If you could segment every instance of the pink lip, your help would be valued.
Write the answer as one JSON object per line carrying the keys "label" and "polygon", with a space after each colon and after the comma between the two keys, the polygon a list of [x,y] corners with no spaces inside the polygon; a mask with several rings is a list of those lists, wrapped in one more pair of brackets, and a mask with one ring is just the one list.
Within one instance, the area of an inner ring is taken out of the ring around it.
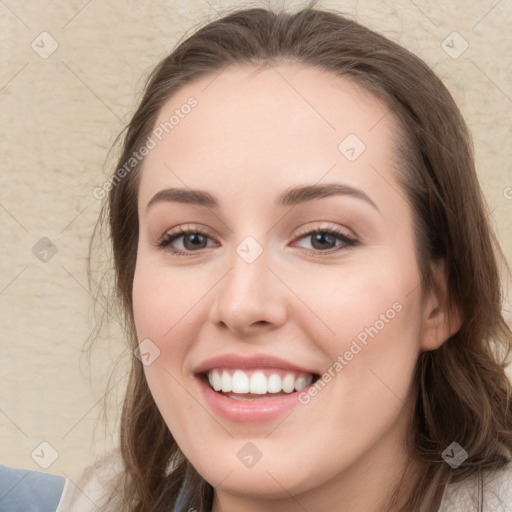
{"label": "pink lip", "polygon": [[308,390],[309,386],[299,392],[267,398],[257,398],[253,400],[240,400],[229,398],[213,390],[208,384],[203,374],[214,368],[226,368],[247,370],[252,369],[273,368],[317,375],[315,371],[298,366],[276,357],[262,354],[249,357],[244,357],[234,354],[225,354],[204,361],[193,370],[195,374],[200,390],[206,401],[214,413],[225,420],[239,423],[250,422],[263,422],[281,417],[287,412],[300,403],[298,399],[300,394]]}
{"label": "pink lip", "polygon": [[196,376],[201,392],[209,406],[216,415],[228,421],[240,423],[248,423],[263,422],[275,419],[282,416],[291,409],[299,404],[299,394],[310,389],[308,387],[300,391],[271,398],[259,398],[250,401],[246,400],[238,400],[227,397],[213,390],[204,380],[201,376]]}
{"label": "pink lip", "polygon": [[199,366],[194,369],[194,373],[204,373],[214,368],[224,368],[241,369],[245,370],[261,368],[273,368],[294,371],[301,373],[305,373],[318,374],[313,370],[307,369],[290,363],[282,359],[273,356],[261,354],[257,354],[249,357],[245,357],[234,354],[227,354],[208,359],[202,362]]}

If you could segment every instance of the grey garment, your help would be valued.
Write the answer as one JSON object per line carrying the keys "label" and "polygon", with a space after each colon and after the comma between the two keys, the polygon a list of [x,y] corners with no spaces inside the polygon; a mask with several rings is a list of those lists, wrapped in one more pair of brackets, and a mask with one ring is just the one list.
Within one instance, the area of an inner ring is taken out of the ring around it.
{"label": "grey garment", "polygon": [[441,505],[438,512],[512,512],[512,461],[504,469],[493,472],[489,471],[484,474],[480,478],[476,476],[470,479],[461,482],[449,484],[446,488]]}
{"label": "grey garment", "polygon": [[[470,479],[462,482],[448,484],[445,489],[441,505],[437,512],[512,512],[512,461],[500,471],[485,473],[483,480],[483,496],[478,496],[478,478]],[[122,464],[114,452],[110,461],[106,461],[95,467],[91,466],[80,472],[76,471],[73,480],[67,480],[57,512],[97,512],[101,510],[107,510],[105,506],[105,500],[113,489],[112,477],[122,470]],[[0,512],[4,512],[1,501],[0,504]],[[189,512],[185,507],[182,512]],[[74,482],[81,482],[77,486]]]}
{"label": "grey garment", "polygon": [[21,469],[10,467],[0,464],[0,512],[55,512],[60,500],[66,480],[64,476],[43,473],[38,471]]}

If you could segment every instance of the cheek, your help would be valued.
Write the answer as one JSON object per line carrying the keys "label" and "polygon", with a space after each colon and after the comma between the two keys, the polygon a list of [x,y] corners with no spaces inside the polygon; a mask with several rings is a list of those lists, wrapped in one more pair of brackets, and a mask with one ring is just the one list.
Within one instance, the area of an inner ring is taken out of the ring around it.
{"label": "cheek", "polygon": [[146,343],[152,350],[154,363],[144,367],[149,383],[154,379],[153,374],[165,372],[169,373],[167,380],[172,380],[172,376],[178,377],[185,349],[183,338],[179,334],[192,316],[187,316],[187,309],[190,310],[189,301],[187,295],[195,295],[191,292],[187,294],[186,289],[181,289],[175,286],[169,286],[164,276],[165,271],[155,265],[147,264],[143,258],[137,264],[134,277],[133,288],[133,307],[134,319],[139,343]]}
{"label": "cheek", "polygon": [[[195,437],[196,426],[189,419],[198,415],[197,404],[187,389],[191,387],[191,377],[185,366],[186,357],[195,338],[197,318],[205,313],[200,311],[201,301],[208,289],[208,285],[203,281],[196,287],[198,280],[190,277],[187,273],[164,268],[143,254],[138,260],[133,283],[133,301],[134,319],[139,342],[149,343],[152,356],[151,363],[144,365],[145,376],[152,395],[168,427],[177,439]],[[197,439],[204,439],[204,433],[197,432]]]}
{"label": "cheek", "polygon": [[355,261],[344,267],[324,269],[310,273],[306,277],[296,276],[293,285],[294,292],[302,299],[304,315],[294,314],[293,322],[298,321],[305,332],[314,332],[315,342],[320,342],[333,359],[351,348],[353,340],[362,347],[390,345],[399,347],[403,344],[414,344],[419,341],[421,314],[421,302],[418,294],[420,279],[419,271],[414,264],[397,263],[394,258],[383,255],[378,266],[373,265],[368,261]]}
{"label": "cheek", "polygon": [[159,340],[172,340],[173,349],[180,349],[179,337],[174,334],[184,330],[197,317],[200,303],[211,286],[205,280],[201,280],[186,270],[170,269],[163,267],[161,263],[143,255],[138,261],[135,271],[133,286],[133,301],[134,317],[139,340],[146,338],[154,339],[155,343]]}
{"label": "cheek", "polygon": [[[329,362],[322,377],[325,386],[318,394],[328,393],[333,402],[337,402],[350,409],[354,419],[364,420],[371,409],[381,421],[390,421],[406,399],[412,381],[415,364],[419,354],[422,319],[421,312],[422,304],[419,293],[420,276],[416,266],[397,264],[393,258],[382,258],[378,267],[341,268],[335,279],[331,275],[308,277],[303,286],[294,288],[300,296],[308,297],[309,310],[317,314],[295,315],[295,319],[300,319],[302,331],[311,333],[311,337],[328,356]],[[339,414],[340,423],[348,426],[345,411],[341,408],[332,410],[333,417]],[[305,402],[309,398],[314,401],[316,397],[304,397]]]}

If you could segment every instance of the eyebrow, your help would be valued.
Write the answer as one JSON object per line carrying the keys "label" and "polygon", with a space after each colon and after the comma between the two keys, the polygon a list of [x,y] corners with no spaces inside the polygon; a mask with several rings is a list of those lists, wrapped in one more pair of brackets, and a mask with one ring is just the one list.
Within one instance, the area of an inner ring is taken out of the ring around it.
{"label": "eyebrow", "polygon": [[[276,206],[281,207],[296,206],[313,200],[325,198],[337,195],[350,196],[362,200],[379,211],[379,209],[372,199],[362,190],[345,184],[335,183],[329,183],[320,185],[305,185],[292,187],[285,190],[278,195],[275,201]],[[146,211],[155,204],[161,202],[175,202],[200,206],[215,209],[219,209],[219,201],[211,194],[205,191],[179,188],[168,188],[157,192],[147,204]]]}

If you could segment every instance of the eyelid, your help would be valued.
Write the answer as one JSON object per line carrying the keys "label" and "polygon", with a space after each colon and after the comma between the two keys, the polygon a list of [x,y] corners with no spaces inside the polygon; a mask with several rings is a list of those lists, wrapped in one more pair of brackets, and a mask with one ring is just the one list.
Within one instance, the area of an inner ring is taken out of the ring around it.
{"label": "eyelid", "polygon": [[211,238],[214,238],[212,234],[210,229],[200,224],[183,224],[178,226],[165,230],[159,239],[163,239],[164,237],[177,235],[180,234],[186,234],[191,232],[195,232],[200,233],[207,235]]}
{"label": "eyelid", "polygon": [[353,233],[353,231],[346,228],[350,233],[343,232],[342,227],[338,225],[330,224],[324,222],[324,223],[317,226],[311,226],[311,223],[305,224],[307,225],[299,227],[299,233],[295,235],[295,239],[300,238],[305,235],[311,234],[312,232],[316,232],[331,231],[336,233],[349,239],[359,239],[359,237]]}
{"label": "eyelid", "polygon": [[[342,243],[330,249],[320,250],[300,248],[305,254],[321,256],[339,252],[350,249],[359,243],[359,238],[355,235],[344,233],[339,226],[324,224],[315,227],[309,224],[305,226],[301,226],[298,233],[294,236],[292,243],[295,243],[305,237],[317,233],[326,233],[338,238]],[[168,248],[175,240],[187,235],[194,234],[198,234],[206,237],[210,240],[215,240],[208,229],[202,226],[188,224],[179,226],[166,231],[159,237],[154,245],[158,248],[167,251],[173,255],[180,256],[190,256],[199,255],[205,249],[200,249],[196,251],[189,250],[185,251]]]}
{"label": "eyelid", "polygon": [[355,247],[361,243],[357,235],[344,233],[340,226],[322,224],[324,225],[314,226],[308,225],[307,227],[301,228],[302,232],[295,236],[293,243],[295,244],[303,238],[310,236],[316,233],[326,233],[336,238],[342,242],[331,249],[320,250],[301,248],[301,250],[304,254],[315,257],[316,256],[327,257],[331,255],[335,256],[343,252],[345,252]]}

